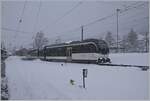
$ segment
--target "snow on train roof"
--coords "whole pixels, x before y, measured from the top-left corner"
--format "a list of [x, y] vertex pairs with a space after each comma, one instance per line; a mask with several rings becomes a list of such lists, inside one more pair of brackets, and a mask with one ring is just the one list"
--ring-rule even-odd
[[76, 44], [81, 43], [92, 42], [96, 44], [101, 43], [102, 44], [103, 42], [106, 46], [106, 42], [104, 40], [92, 39], [86, 39], [82, 41], [69, 41], [65, 43], [55, 44], [45, 46], [45, 47], [49, 47], [56, 46], [65, 45]]

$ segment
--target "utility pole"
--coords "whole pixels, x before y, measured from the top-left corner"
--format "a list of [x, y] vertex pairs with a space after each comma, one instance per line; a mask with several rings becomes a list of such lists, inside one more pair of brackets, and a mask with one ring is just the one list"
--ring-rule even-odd
[[120, 10], [121, 9], [116, 9], [117, 13], [117, 54], [119, 49], [118, 48], [118, 14]]
[[83, 26], [81, 26], [81, 41], [83, 41]]

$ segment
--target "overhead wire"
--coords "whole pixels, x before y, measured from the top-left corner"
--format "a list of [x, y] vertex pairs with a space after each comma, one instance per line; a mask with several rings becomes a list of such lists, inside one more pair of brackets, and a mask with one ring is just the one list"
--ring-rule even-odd
[[[66, 12], [53, 23], [53, 25], [56, 24], [66, 16], [73, 12], [73, 10], [80, 6], [83, 2], [81, 1], [78, 3], [69, 10]], [[43, 30], [47, 29], [49, 26], [48, 24]]]
[[[86, 27], [94, 24], [101, 21], [105, 20], [114, 16], [115, 14], [116, 16], [116, 13], [112, 13], [114, 14], [111, 14], [107, 16], [97, 19], [86, 24], [83, 24], [83, 27]], [[139, 7], [145, 4], [146, 3], [142, 4], [141, 4], [137, 6], [135, 6], [132, 8], [128, 8], [127, 6], [128, 9], [124, 8], [127, 10], [122, 10], [120, 13], [126, 12], [132, 9], [135, 8]], [[138, 3], [133, 3], [135, 4], [131, 4], [134, 5]], [[130, 7], [132, 5], [128, 6]], [[80, 28], [79, 26], [78, 28]]]
[[[38, 21], [40, 13], [40, 12], [42, 5], [42, 4], [41, 0], [40, 0], [37, 13], [36, 15], [35, 22], [33, 30], [33, 34], [35, 32], [36, 35], [36, 28], [38, 24], [39, 19]], [[33, 40], [34, 36], [34, 34], [32, 38]]]
[[[123, 24], [128, 23], [130, 24], [130, 22], [133, 24], [132, 26], [134, 27], [135, 26], [140, 25], [138, 24], [134, 24], [137, 23], [139, 23], [144, 20], [150, 18], [147, 16], [145, 17], [144, 17], [137, 19], [131, 20], [133, 21], [127, 22], [121, 24], [125, 25]], [[110, 31], [110, 29], [108, 30], [102, 31], [98, 33], [95, 33], [95, 35], [97, 35], [103, 33], [108, 33], [106, 32]], [[131, 28], [133, 28], [131, 26], [127, 26], [127, 28], [125, 27], [119, 29], [124, 30]], [[91, 33], [87, 33], [85, 34], [91, 35], [93, 33], [89, 34]], [[131, 22], [135, 22], [136, 23], [133, 23]], [[115, 30], [115, 29], [114, 28], [114, 30]]]
[[[102, 18], [97, 19], [91, 22], [84, 25], [82, 26], [88, 26], [96, 23], [107, 19], [115, 15], [116, 15], [116, 13], [112, 13], [114, 14], [111, 14]], [[126, 7], [128, 8], [126, 10], [126, 8], [123, 10], [119, 12], [122, 13], [127, 12], [127, 11], [132, 9], [135, 8], [139, 7], [145, 4], [146, 3], [142, 4], [141, 4], [137, 6], [135, 6], [131, 8]], [[136, 2], [136, 4], [137, 4], [137, 3]], [[133, 4], [132, 3], [132, 5], [133, 5]], [[130, 6], [131, 6], [131, 5], [130, 4]]]
[[3, 27], [0, 29], [7, 31], [12, 31], [17, 33], [18, 32], [27, 34], [25, 33], [27, 33], [31, 34], [32, 32], [21, 31], [16, 29], [6, 28], [7, 27]]
[[128, 11], [142, 6], [146, 4], [147, 3], [141, 3], [143, 4], [140, 3], [139, 5], [128, 7], [124, 9], [122, 9], [118, 12], [121, 13], [123, 13]]
[[[130, 24], [134, 24], [132, 26], [134, 27], [140, 24], [135, 24], [137, 23], [141, 23], [141, 21], [143, 21], [147, 19], [149, 19], [149, 17], [147, 16], [139, 19], [134, 19], [133, 22], [135, 22]], [[125, 30], [131, 28], [131, 26], [127, 26], [127, 27], [120, 28], [121, 30]], [[148, 24], [148, 23], [147, 22], [147, 24]]]
[[[101, 21], [105, 20], [114, 16], [115, 14], [116, 16], [116, 13], [112, 13], [114, 14], [111, 14], [102, 18], [97, 19], [89, 23], [82, 25], [85, 27], [89, 26]], [[141, 6], [145, 4], [146, 3], [138, 5], [137, 6], [131, 7], [131, 5], [127, 7], [127, 10], [126, 7], [124, 11], [123, 9], [120, 13], [126, 12], [133, 9], [134, 8], [140, 7]], [[138, 3], [134, 3], [133, 5], [132, 3], [132, 6], [136, 4]], [[78, 28], [80, 28], [79, 26]], [[130, 7], [130, 8], [129, 9], [129, 7]]]
[[[22, 23], [25, 10], [26, 4], [27, 4], [27, 0], [25, 0], [24, 3], [23, 8], [21, 14], [19, 18], [19, 23], [18, 21], [17, 28], [15, 29], [19, 30], [20, 28], [20, 24]], [[16, 42], [16, 38], [18, 34], [18, 33], [17, 31], [14, 35], [14, 41], [13, 39], [14, 43]]]

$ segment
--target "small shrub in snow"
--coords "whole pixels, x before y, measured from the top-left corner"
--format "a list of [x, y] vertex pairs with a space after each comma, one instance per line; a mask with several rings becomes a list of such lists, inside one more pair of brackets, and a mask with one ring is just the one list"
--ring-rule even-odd
[[74, 83], [75, 81], [71, 79], [70, 82], [71, 85], [76, 85]]

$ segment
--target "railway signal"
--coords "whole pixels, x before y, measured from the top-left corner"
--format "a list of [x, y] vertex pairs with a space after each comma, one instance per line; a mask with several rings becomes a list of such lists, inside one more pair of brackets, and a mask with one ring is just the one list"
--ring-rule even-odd
[[88, 69], [83, 69], [83, 88], [85, 88], [85, 78], [87, 78]]

